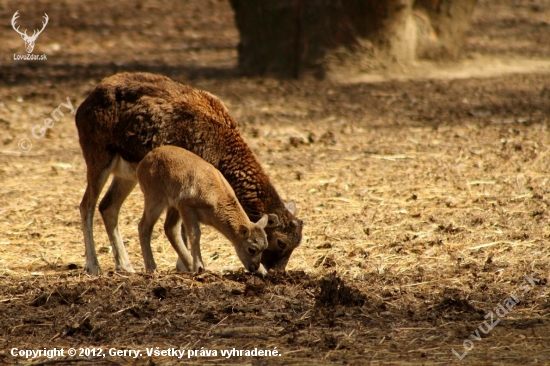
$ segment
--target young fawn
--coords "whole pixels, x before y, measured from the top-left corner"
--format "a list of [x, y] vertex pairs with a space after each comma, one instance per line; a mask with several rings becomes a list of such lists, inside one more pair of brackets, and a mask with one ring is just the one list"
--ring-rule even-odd
[[[146, 270], [154, 270], [156, 267], [150, 245], [151, 235], [154, 225], [166, 207], [175, 208], [179, 213], [181, 221], [172, 223], [165, 231], [171, 244], [176, 251], [186, 271], [198, 272], [204, 269], [200, 248], [200, 223], [212, 226], [229, 239], [235, 248], [239, 259], [250, 272], [266, 275], [267, 271], [261, 263], [261, 254], [268, 246], [265, 230], [269, 217], [265, 215], [256, 223], [251, 222], [237, 199], [233, 190], [221, 173], [210, 164], [191, 152], [175, 146], [163, 146], [153, 150], [138, 164], [136, 172], [138, 181], [145, 198], [144, 211], [139, 226], [139, 237]], [[182, 239], [181, 226], [182, 221], [191, 251], [189, 252]]]
[[[293, 252], [299, 246], [302, 237], [303, 221], [296, 216], [297, 209], [294, 201], [283, 201], [257, 158], [240, 133], [237, 122], [218, 98], [209, 93], [174, 81], [164, 76], [147, 73], [120, 73], [106, 78], [100, 82], [78, 108], [75, 118], [81, 149], [87, 168], [87, 186], [80, 205], [80, 210], [86, 257], [86, 270], [88, 274], [100, 274], [101, 270], [94, 245], [93, 222], [96, 206], [102, 191], [111, 173], [113, 178], [109, 187], [98, 206], [113, 252], [116, 271], [134, 272], [125, 248], [118, 224], [119, 213], [123, 203], [137, 183], [135, 170], [139, 162], [153, 149], [165, 145], [171, 145], [183, 148], [199, 156], [220, 171], [230, 185], [250, 220], [257, 221], [266, 213], [269, 219], [265, 229], [268, 240], [268, 247], [262, 255], [261, 262], [266, 270], [284, 271]], [[168, 208], [165, 226], [173, 228], [173, 221], [179, 220], [179, 213], [175, 208]], [[178, 269], [182, 270], [183, 264], [178, 259]]]

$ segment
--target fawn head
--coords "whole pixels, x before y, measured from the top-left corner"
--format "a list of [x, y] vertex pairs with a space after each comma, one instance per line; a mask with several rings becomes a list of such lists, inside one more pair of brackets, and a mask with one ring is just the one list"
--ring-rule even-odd
[[268, 273], [267, 272], [261, 263], [262, 254], [268, 245], [267, 237], [264, 230], [268, 221], [268, 216], [264, 215], [258, 222], [254, 223], [251, 222], [250, 225], [240, 225], [238, 232], [238, 245], [236, 245], [236, 251], [239, 258], [243, 264], [250, 272], [265, 275]]

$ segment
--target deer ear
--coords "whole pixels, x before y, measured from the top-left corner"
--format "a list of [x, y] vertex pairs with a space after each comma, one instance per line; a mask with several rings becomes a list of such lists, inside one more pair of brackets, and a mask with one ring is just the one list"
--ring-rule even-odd
[[247, 226], [243, 225], [240, 225], [239, 229], [239, 233], [242, 237], [246, 239], [247, 238], [250, 236], [250, 230]]
[[264, 214], [260, 220], [255, 224], [262, 229], [263, 229], [267, 226], [268, 222], [268, 215], [266, 215]]
[[280, 222], [278, 217], [277, 214], [268, 214], [268, 221], [266, 227], [269, 228], [273, 228], [279, 226], [279, 224]]
[[285, 203], [285, 205], [286, 209], [293, 215], [297, 214], [296, 213], [297, 209], [295, 201], [292, 200]]

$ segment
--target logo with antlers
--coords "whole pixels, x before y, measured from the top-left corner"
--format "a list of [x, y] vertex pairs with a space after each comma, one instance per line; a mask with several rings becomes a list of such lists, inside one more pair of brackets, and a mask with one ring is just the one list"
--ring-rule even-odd
[[16, 21], [19, 16], [18, 11], [16, 11], [12, 18], [11, 24], [14, 30], [19, 34], [20, 34], [25, 43], [25, 47], [28, 54], [31, 54], [33, 51], [37, 37], [42, 33], [48, 23], [49, 18], [45, 12], [44, 16], [45, 22], [42, 22], [43, 26], [41, 30], [34, 30], [32, 36], [27, 36], [27, 30], [24, 32], [19, 31], [19, 25], [16, 29]]

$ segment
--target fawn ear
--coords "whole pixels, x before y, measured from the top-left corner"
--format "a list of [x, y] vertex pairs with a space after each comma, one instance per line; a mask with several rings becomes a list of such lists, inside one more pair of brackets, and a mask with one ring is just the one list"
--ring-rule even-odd
[[268, 219], [266, 227], [269, 228], [273, 228], [279, 226], [279, 224], [280, 222], [278, 217], [277, 214], [268, 214]]
[[246, 239], [247, 238], [250, 236], [250, 230], [247, 226], [243, 225], [240, 225], [239, 229], [239, 233], [242, 237]]
[[266, 215], [264, 214], [260, 220], [255, 224], [262, 229], [264, 229], [268, 223], [268, 215]]
[[291, 200], [285, 203], [286, 210], [287, 209], [292, 215], [296, 215], [297, 209], [295, 201]]

